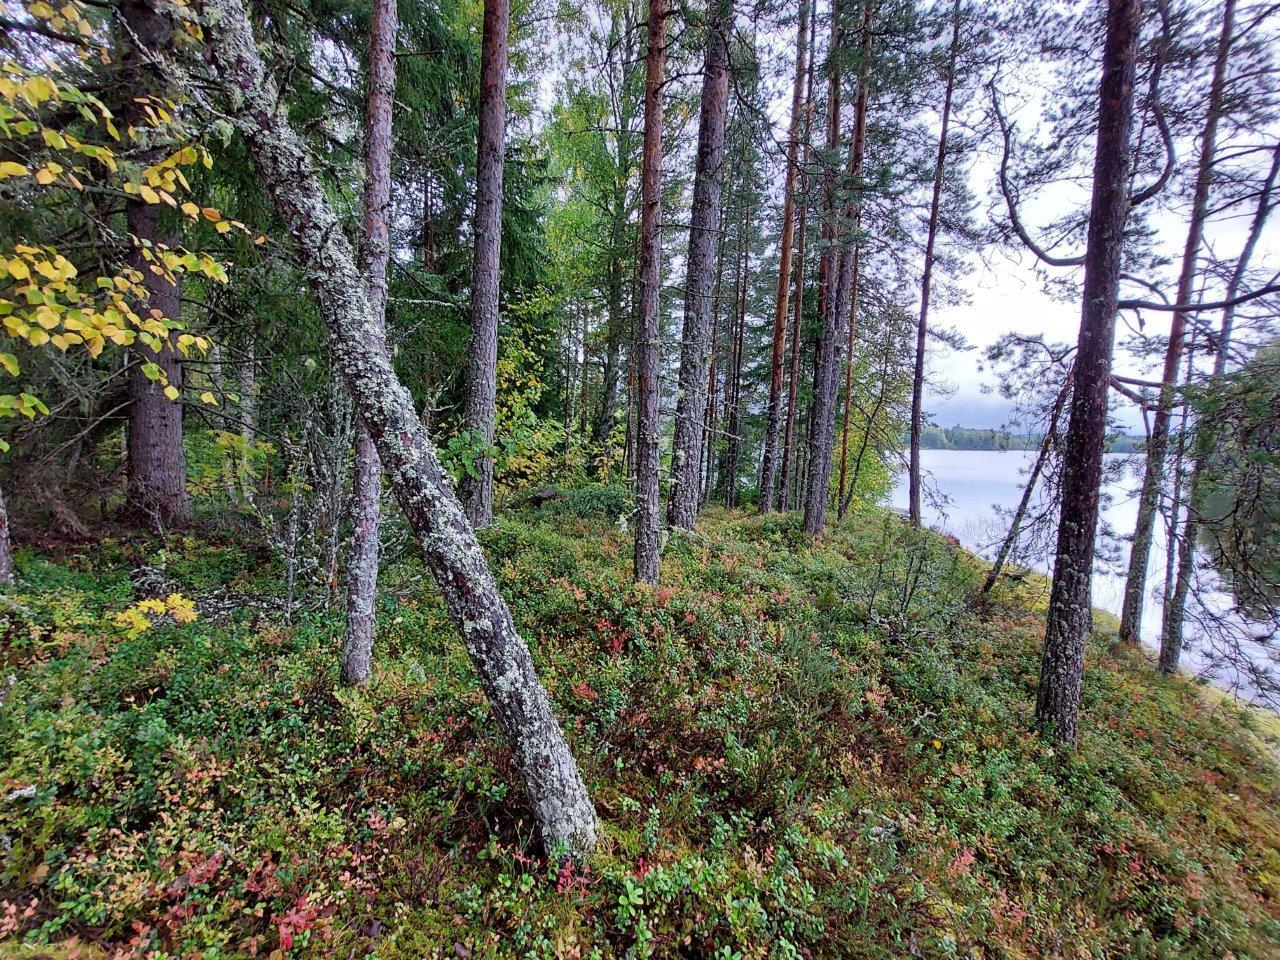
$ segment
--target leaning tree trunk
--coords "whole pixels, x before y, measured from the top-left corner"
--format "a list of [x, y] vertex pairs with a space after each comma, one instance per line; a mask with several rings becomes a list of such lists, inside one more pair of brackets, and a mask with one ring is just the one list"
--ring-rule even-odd
[[711, 0], [708, 13], [708, 43], [705, 55], [698, 148], [691, 215], [684, 316], [675, 429], [672, 452], [672, 485], [668, 518], [673, 527], [693, 529], [700, 502], [700, 458], [708, 397], [708, 344], [714, 306], [716, 240], [720, 229], [720, 202], [728, 92], [729, 55], [728, 38], [733, 16], [731, 0]]
[[597, 826], [595, 811], [524, 641], [518, 633], [472, 529], [440, 465], [434, 445], [415, 412], [410, 395], [396, 377], [387, 358], [376, 348], [377, 330], [369, 304], [367, 286], [357, 270], [353, 252], [302, 141], [288, 123], [276, 83], [267, 76], [242, 0], [206, 0], [207, 36], [229, 115], [244, 139], [261, 179], [294, 243], [328, 332], [332, 357], [379, 452], [386, 475], [410, 525], [422, 543], [426, 564], [438, 584], [496, 717], [509, 742], [547, 850], [564, 849], [578, 857], [594, 848]]
[[636, 373], [638, 396], [636, 451], [637, 491], [637, 513], [633, 571], [636, 581], [656, 585], [659, 575], [659, 403], [658, 356], [660, 329], [661, 242], [660, 223], [663, 112], [662, 87], [664, 82], [667, 0], [650, 0], [646, 62], [645, 111], [641, 188], [640, 283]]
[[467, 387], [463, 425], [474, 440], [483, 443], [484, 449], [473, 461], [474, 474], [468, 472], [461, 481], [461, 495], [472, 523], [480, 527], [492, 521], [494, 489], [492, 446], [495, 434], [499, 288], [508, 51], [509, 0], [486, 0], [484, 6], [474, 241], [474, 259]]
[[[130, 349], [126, 514], [150, 526], [159, 527], [189, 522], [192, 510], [187, 491], [181, 402], [164, 396], [165, 383], [147, 376], [143, 365], [155, 364], [170, 385], [182, 391], [183, 369], [177, 349], [167, 343], [158, 353], [137, 340]], [[155, 310], [172, 321], [180, 318], [180, 290], [175, 276], [154, 274], [142, 248], [164, 242], [173, 247], [172, 238], [161, 238], [157, 228], [158, 207], [139, 200], [126, 201], [126, 228], [137, 239], [128, 256], [129, 266], [139, 272], [149, 297], [135, 307], [139, 316]], [[168, 42], [169, 28], [166, 18], [143, 0], [127, 0], [119, 8], [125, 24], [139, 42], [157, 50]], [[145, 57], [131, 50], [124, 61], [132, 94], [123, 113], [129, 127], [146, 124], [144, 103], [139, 102], [161, 84]]]
[[[366, 136], [364, 207], [364, 265], [369, 291], [369, 308], [378, 337], [376, 347], [385, 353], [385, 314], [387, 299], [387, 275], [390, 251], [389, 222], [391, 199], [392, 120], [396, 78], [395, 45], [397, 26], [397, 0], [374, 0], [371, 18]], [[357, 425], [352, 511], [354, 531], [348, 583], [346, 635], [340, 658], [340, 678], [345, 685], [365, 684], [371, 674], [380, 545], [381, 465], [373, 441], [363, 423]]]
[[953, 9], [953, 20], [939, 140], [933, 182], [933, 189], [923, 267], [920, 311], [917, 325], [910, 428], [909, 495], [909, 514], [911, 524], [918, 529], [921, 525], [921, 510], [922, 488], [920, 447], [923, 415], [922, 407], [925, 367], [925, 356], [932, 274], [943, 184], [960, 34], [960, 8], [958, 0]]
[[[1148, 446], [1136, 524], [1131, 546], [1119, 632], [1122, 640], [1137, 644], [1140, 640], [1149, 560], [1156, 515], [1164, 485], [1171, 416], [1185, 338], [1185, 312], [1175, 310], [1172, 319], [1162, 375], [1160, 393]], [[1203, 131], [1190, 217], [1177, 290], [1176, 304], [1188, 304], [1192, 295], [1212, 179], [1216, 139], [1233, 31], [1235, 0], [1226, 0]]]
[[[1193, 449], [1194, 458], [1188, 482], [1187, 511], [1183, 532], [1178, 544], [1178, 558], [1174, 590], [1171, 597], [1166, 597], [1161, 640], [1160, 663], [1167, 664], [1169, 673], [1177, 669], [1182, 651], [1185, 613], [1193, 572], [1195, 551], [1202, 520], [1200, 499], [1201, 469], [1210, 447], [1209, 425], [1201, 422], [1196, 427]], [[1219, 380], [1225, 373], [1233, 332], [1236, 307], [1232, 303], [1238, 294], [1254, 252], [1272, 208], [1272, 197], [1280, 172], [1280, 144], [1273, 148], [1270, 169], [1259, 196], [1249, 232], [1228, 284], [1225, 298], [1228, 304], [1224, 309], [1214, 347], [1213, 380]]]
[[768, 396], [758, 511], [763, 514], [773, 510], [776, 503], [776, 482], [778, 471], [778, 450], [781, 421], [783, 374], [792, 266], [792, 254], [795, 223], [795, 186], [808, 50], [808, 0], [801, 0], [796, 44], [797, 50], [783, 195], [782, 229], [780, 241], [780, 255], [771, 348], [770, 387]]
[[1057, 550], [1040, 673], [1036, 711], [1036, 726], [1059, 742], [1071, 744], [1077, 741], [1086, 637], [1091, 625], [1090, 586], [1099, 506], [1110, 375], [1125, 228], [1129, 207], [1127, 192], [1131, 160], [1130, 144], [1135, 66], [1141, 27], [1141, 0], [1110, 0], [1106, 21], [1092, 195], [1085, 263], [1081, 324], [1074, 370], [1070, 414], [1064, 450]]

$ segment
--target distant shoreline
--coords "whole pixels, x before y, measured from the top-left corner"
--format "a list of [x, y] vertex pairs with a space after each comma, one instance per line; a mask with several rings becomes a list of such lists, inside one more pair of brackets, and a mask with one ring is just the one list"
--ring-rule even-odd
[[[1039, 449], [1043, 438], [1042, 434], [1022, 434], [992, 429], [957, 426], [943, 428], [931, 426], [923, 428], [920, 448], [931, 450], [999, 451], [1022, 451]], [[1107, 453], [1129, 453], [1141, 451], [1145, 442], [1144, 438], [1118, 434], [1108, 437]]]

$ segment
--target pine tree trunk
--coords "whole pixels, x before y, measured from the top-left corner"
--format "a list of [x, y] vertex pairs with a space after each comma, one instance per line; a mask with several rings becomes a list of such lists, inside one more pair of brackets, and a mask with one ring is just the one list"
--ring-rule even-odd
[[484, 8], [474, 238], [474, 263], [467, 387], [463, 425], [475, 439], [484, 443], [485, 449], [474, 461], [475, 474], [467, 473], [461, 482], [461, 496], [473, 525], [486, 526], [493, 518], [494, 464], [490, 451], [495, 436], [499, 298], [509, 13], [508, 0], [485, 0]]
[[[842, 520], [850, 500], [846, 495], [846, 485], [849, 480], [848, 471], [848, 442], [854, 393], [853, 374], [855, 355], [860, 274], [860, 249], [855, 239], [853, 248], [849, 303], [849, 317], [845, 361], [845, 376], [839, 474], [837, 488], [837, 517]], [[860, 215], [855, 223], [855, 233], [860, 226]]]
[[731, 0], [711, 0], [708, 11], [708, 44], [705, 56], [698, 144], [692, 205], [676, 419], [672, 452], [672, 484], [668, 519], [673, 527], [693, 529], [700, 502], [700, 469], [707, 396], [708, 341], [714, 308], [715, 256], [720, 224], [720, 202], [728, 94], [729, 51], [728, 38], [733, 16]]
[[[369, 290], [369, 306], [378, 339], [375, 346], [385, 353], [385, 315], [387, 299], [387, 276], [390, 252], [389, 225], [391, 198], [392, 117], [396, 80], [395, 47], [397, 28], [397, 0], [374, 0], [371, 19], [367, 106], [363, 237], [364, 268]], [[354, 530], [348, 582], [346, 633], [340, 657], [340, 679], [346, 685], [365, 684], [371, 675], [380, 545], [381, 464], [374, 443], [362, 421], [357, 424], [352, 509]]]
[[440, 465], [436, 450], [386, 357], [376, 347], [377, 333], [365, 283], [356, 269], [354, 255], [302, 141], [288, 124], [277, 85], [267, 76], [242, 0], [206, 0], [209, 45], [229, 116], [242, 135], [259, 175], [296, 247], [329, 334], [329, 345], [336, 365], [379, 452], [384, 470], [408, 522], [421, 541], [427, 567], [440, 586], [448, 611], [460, 631], [482, 687], [507, 738], [548, 851], [563, 849], [573, 856], [585, 855], [594, 847], [597, 827], [594, 809], [523, 639], [519, 636], [472, 529]]
[[1086, 637], [1092, 623], [1090, 589], [1101, 484], [1109, 385], [1125, 227], [1129, 206], [1127, 193], [1131, 160], [1130, 144], [1135, 66], [1140, 37], [1141, 0], [1109, 0], [1099, 96], [1100, 104], [1082, 302], [1082, 318], [1073, 378], [1071, 406], [1065, 445], [1057, 548], [1036, 705], [1036, 726], [1059, 742], [1072, 744], [1077, 741]]
[[749, 263], [749, 217], [744, 207], [739, 226], [739, 244], [734, 309], [730, 323], [729, 361], [726, 367], [724, 390], [725, 394], [724, 411], [726, 441], [721, 481], [723, 485], [725, 506], [730, 509], [738, 507], [738, 487], [741, 468], [741, 396], [746, 306]]
[[[1201, 469], [1210, 447], [1209, 424], [1201, 423], [1196, 427], [1193, 449], [1194, 456], [1188, 481], [1187, 513], [1183, 531], [1178, 543], [1178, 560], [1173, 594], [1166, 598], [1162, 629], [1160, 659], [1162, 664], [1168, 663], [1170, 673], [1177, 669], [1184, 643], [1183, 633], [1187, 600], [1190, 592], [1196, 546], [1202, 521], [1200, 497]], [[1236, 298], [1272, 207], [1272, 197], [1280, 172], [1280, 144], [1272, 149], [1272, 161], [1268, 175], [1260, 192], [1250, 230], [1227, 287], [1225, 298], [1228, 302]], [[1212, 376], [1216, 381], [1225, 374], [1234, 328], [1235, 306], [1227, 306], [1223, 312], [1218, 333], [1214, 341], [1215, 357]]]
[[795, 223], [795, 187], [808, 51], [808, 0], [801, 0], [797, 30], [795, 75], [793, 85], [790, 124], [783, 194], [782, 228], [780, 242], [780, 255], [771, 349], [770, 384], [767, 405], [758, 511], [762, 514], [774, 510], [777, 500], [778, 448], [781, 423], [783, 373], [792, 267], [792, 257]]
[[931, 282], [945, 168], [960, 32], [960, 6], [958, 0], [953, 7], [953, 20], [938, 148], [935, 166], [930, 214], [923, 268], [920, 311], [917, 325], [910, 429], [909, 495], [909, 514], [911, 524], [918, 529], [921, 525], [921, 509], [922, 487], [920, 450], [923, 414], [922, 406], [925, 369], [925, 357]]
[[[168, 384], [182, 391], [183, 370], [177, 350], [167, 344], [159, 353], [137, 341], [130, 349], [131, 366], [128, 377], [130, 403], [128, 417], [126, 514], [148, 526], [161, 527], [184, 524], [191, 519], [191, 504], [187, 493], [181, 400], [171, 401], [164, 394], [164, 384], [145, 376], [143, 364], [155, 364], [167, 379]], [[146, 315], [151, 309], [174, 321], [181, 319], [180, 291], [175, 278], [154, 275], [139, 246], [133, 246], [128, 255], [129, 266], [139, 272], [149, 295], [146, 302], [135, 305], [137, 314]], [[126, 0], [119, 9], [126, 25], [139, 42], [149, 49], [159, 49], [167, 43], [170, 29], [166, 18], [143, 0]], [[126, 54], [125, 67], [131, 93], [123, 112], [129, 127], [145, 125], [145, 106], [137, 100], [155, 92], [160, 83], [143, 54], [132, 50]], [[143, 245], [174, 244], [174, 237], [160, 237], [157, 227], [158, 206], [131, 200], [126, 203], [127, 230]]]
[[659, 575], [659, 402], [658, 357], [660, 330], [661, 256], [660, 212], [661, 195], [663, 118], [662, 87], [664, 81], [667, 7], [666, 0], [650, 0], [646, 62], [645, 113], [641, 187], [640, 295], [636, 353], [636, 375], [638, 399], [636, 442], [637, 512], [633, 575], [638, 582], [657, 584]]
[[[1159, 399], [1148, 444], [1136, 525], [1132, 540], [1122, 608], [1120, 635], [1122, 640], [1135, 644], [1140, 642], [1150, 552], [1156, 516], [1164, 484], [1171, 415], [1184, 346], [1186, 317], [1181, 310], [1173, 313], [1164, 363]], [[1222, 23], [1203, 131], [1187, 236], [1184, 248], [1175, 304], [1191, 303], [1212, 179], [1216, 139], [1234, 25], [1235, 0], [1225, 0]]]

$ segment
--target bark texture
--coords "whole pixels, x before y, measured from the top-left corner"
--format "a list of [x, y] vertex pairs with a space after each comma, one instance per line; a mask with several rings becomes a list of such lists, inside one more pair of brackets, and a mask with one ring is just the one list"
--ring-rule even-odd
[[0, 587], [12, 585], [14, 581], [14, 570], [8, 513], [2, 490], [0, 490]]
[[[1137, 644], [1140, 640], [1150, 552], [1156, 516], [1164, 487], [1173, 401], [1186, 339], [1186, 313], [1176, 310], [1172, 316], [1168, 343], [1164, 359], [1159, 400], [1152, 422], [1136, 523], [1131, 545], [1119, 633], [1122, 640]], [[1211, 184], [1218, 126], [1234, 25], [1235, 0], [1225, 0], [1221, 28], [1203, 130], [1191, 211], [1178, 281], [1176, 305], [1191, 303]]]
[[729, 64], [728, 34], [732, 24], [732, 4], [727, 0], [711, 0], [703, 77], [698, 147], [692, 205], [676, 419], [672, 452], [672, 483], [668, 520], [673, 527], [693, 529], [700, 503], [700, 462], [708, 396], [709, 337], [715, 303], [717, 237], [720, 229], [722, 173], [728, 94]]
[[[387, 275], [390, 252], [389, 227], [391, 196], [392, 120], [396, 80], [395, 47], [397, 27], [397, 0], [374, 0], [371, 19], [366, 128], [365, 180], [363, 221], [364, 265], [369, 295], [369, 308], [378, 338], [377, 346], [385, 355], [385, 314], [387, 299]], [[357, 424], [352, 513], [354, 530], [348, 582], [346, 633], [340, 659], [340, 677], [345, 685], [363, 685], [371, 675], [380, 543], [381, 464], [370, 434], [362, 422]]]
[[581, 857], [594, 848], [597, 826], [595, 812], [524, 641], [520, 637], [468, 521], [441, 468], [435, 448], [414, 409], [410, 396], [376, 345], [376, 330], [365, 283], [357, 270], [351, 248], [303, 144], [283, 114], [278, 88], [265, 70], [242, 0], [206, 0], [209, 44], [228, 113], [241, 135], [283, 222], [293, 240], [327, 328], [334, 361], [377, 448], [388, 480], [423, 549], [426, 564], [438, 584], [496, 717], [509, 742], [546, 847]]
[[[137, 341], [130, 352], [126, 514], [152, 527], [179, 525], [191, 519], [191, 506], [187, 491], [181, 401], [170, 401], [164, 394], [164, 384], [148, 378], [141, 367], [152, 362], [162, 371], [170, 385], [182, 390], [183, 370], [177, 350], [167, 344], [158, 352]], [[132, 200], [126, 203], [127, 228], [136, 241], [128, 256], [129, 265], [141, 273], [149, 298], [134, 307], [140, 316], [154, 310], [171, 320], [180, 320], [180, 297], [176, 277], [154, 274], [141, 248], [172, 241], [158, 232], [158, 206]], [[165, 46], [170, 31], [166, 19], [143, 0], [128, 0], [119, 7], [122, 19], [136, 42], [149, 51]], [[133, 48], [126, 54], [125, 68], [136, 98], [152, 95], [160, 84], [144, 53]], [[123, 114], [129, 126], [145, 124], [144, 105], [131, 97]]]
[[1110, 375], [1125, 226], [1129, 209], [1128, 190], [1135, 65], [1140, 36], [1141, 0], [1110, 0], [1107, 12], [1092, 193], [1083, 288], [1082, 317], [1074, 370], [1070, 414], [1065, 444], [1058, 540], [1038, 689], [1036, 726], [1059, 742], [1073, 744], [1078, 736], [1086, 634], [1092, 626], [1090, 587], [1098, 515]]
[[473, 525], [482, 526], [492, 521], [494, 492], [493, 461], [489, 451], [495, 436], [501, 231], [508, 52], [509, 0], [486, 0], [484, 6], [479, 123], [471, 325], [464, 424], [473, 437], [483, 441], [486, 450], [474, 460], [475, 475], [464, 475], [461, 485], [462, 498]]
[[804, 98], [804, 84], [807, 67], [809, 23], [808, 0], [801, 0], [797, 30], [795, 75], [793, 85], [785, 178], [779, 267], [771, 348], [770, 386], [767, 404], [760, 491], [758, 509], [761, 514], [773, 511], [777, 502], [778, 451], [782, 412], [783, 369], [785, 353], [795, 222], [795, 188]]
[[637, 511], [633, 574], [638, 582], [657, 584], [659, 576], [659, 401], [658, 356], [660, 330], [661, 254], [660, 212], [661, 194], [663, 109], [662, 92], [665, 70], [667, 0], [650, 0], [646, 61], [645, 112], [641, 188], [640, 267], [640, 295], [636, 350], [636, 372], [638, 399], [636, 451]]
[[960, 6], [958, 0], [953, 9], [953, 20], [943, 105], [923, 269], [920, 311], [917, 325], [910, 427], [909, 490], [909, 514], [912, 526], [921, 527], [921, 510], [922, 488], [920, 447], [923, 415], [922, 405], [925, 369], [925, 358], [931, 283], [943, 185], [960, 35]]

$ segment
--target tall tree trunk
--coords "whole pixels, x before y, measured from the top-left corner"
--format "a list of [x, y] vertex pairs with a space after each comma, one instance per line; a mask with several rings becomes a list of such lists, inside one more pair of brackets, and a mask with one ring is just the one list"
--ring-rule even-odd
[[[1208, 454], [1211, 440], [1209, 424], [1199, 423], [1195, 432], [1194, 457], [1188, 482], [1187, 512], [1183, 531], [1178, 543], [1178, 559], [1174, 590], [1171, 597], [1166, 597], [1161, 640], [1160, 662], [1172, 672], [1177, 669], [1183, 647], [1185, 612], [1192, 579], [1195, 553], [1202, 521], [1200, 497], [1201, 472], [1204, 459]], [[1233, 333], [1236, 306], [1229, 303], [1236, 298], [1272, 207], [1272, 197], [1280, 171], [1280, 144], [1273, 148], [1270, 170], [1261, 190], [1249, 232], [1228, 284], [1225, 298], [1229, 304], [1223, 311], [1219, 330], [1214, 343], [1215, 355], [1212, 378], [1219, 379], [1225, 374]]]
[[[1140, 642], [1150, 552], [1156, 514], [1164, 484], [1170, 422], [1185, 340], [1185, 313], [1176, 310], [1172, 317], [1162, 376], [1160, 394], [1149, 439], [1136, 525], [1131, 546], [1120, 625], [1120, 639], [1135, 644]], [[1190, 217], [1177, 290], [1176, 304], [1188, 304], [1192, 295], [1212, 179], [1216, 139], [1234, 25], [1235, 0], [1225, 0], [1220, 33], [1203, 131]]]
[[[807, 489], [803, 527], [808, 536], [822, 537], [830, 494], [840, 361], [850, 304], [849, 292], [852, 282], [857, 200], [845, 205], [840, 224], [833, 225], [834, 243], [829, 251], [824, 326], [817, 345], [814, 396], [810, 406], [810, 444]], [[873, 0], [863, 0], [858, 87], [849, 165], [850, 172], [860, 172], [865, 141], [866, 117], [869, 104], [868, 66], [871, 52]], [[833, 151], [839, 146], [838, 110], [829, 118], [828, 147]], [[827, 175], [828, 200], [823, 201], [834, 216], [834, 170], [829, 169]], [[838, 92], [839, 76], [833, 72], [833, 86]], [[838, 41], [833, 36], [833, 46], [838, 48]], [[839, 18], [833, 16], [833, 30]]]
[[660, 330], [661, 258], [660, 210], [661, 196], [663, 116], [662, 89], [664, 81], [667, 7], [666, 0], [650, 0], [646, 61], [645, 112], [641, 186], [640, 295], [636, 352], [636, 374], [638, 398], [636, 443], [637, 505], [634, 570], [636, 581], [656, 585], [659, 575], [659, 400], [658, 357]]
[[1130, 144], [1135, 66], [1140, 37], [1141, 0], [1109, 0], [1099, 96], [1100, 104], [1082, 302], [1082, 317], [1074, 371], [1070, 414], [1065, 445], [1057, 548], [1036, 705], [1036, 726], [1059, 742], [1071, 744], [1077, 741], [1086, 637], [1092, 623], [1090, 590], [1101, 482], [1111, 364], [1125, 228], [1129, 207], [1127, 191], [1131, 161]]
[[[852, 254], [852, 267], [850, 285], [848, 330], [845, 361], [845, 377], [839, 474], [837, 488], [837, 519], [843, 519], [850, 499], [846, 494], [846, 484], [848, 480], [848, 442], [854, 391], [853, 376], [857, 328], [857, 315], [860, 279], [860, 246], [855, 238]], [[855, 223], [855, 237], [860, 225], [860, 211]]]
[[365, 284], [357, 270], [352, 251], [305, 147], [285, 117], [278, 87], [267, 75], [242, 0], [206, 0], [208, 40], [229, 116], [243, 136], [259, 175], [296, 247], [329, 334], [329, 345], [336, 365], [379, 452], [385, 472], [410, 525], [422, 544], [425, 562], [440, 587], [449, 613], [461, 634], [484, 691], [512, 749], [514, 762], [523, 780], [546, 848], [581, 856], [594, 848], [597, 825], [593, 806], [537, 674], [528, 649], [516, 629], [472, 529], [440, 465], [434, 445], [414, 410], [411, 398], [376, 345], [377, 333]]
[[[377, 338], [376, 347], [385, 353], [385, 314], [387, 299], [387, 277], [390, 252], [389, 223], [391, 200], [392, 120], [396, 80], [395, 47], [397, 28], [397, 0], [374, 0], [371, 17], [367, 100], [363, 240], [363, 261], [370, 299], [369, 308]], [[354, 532], [348, 582], [346, 633], [340, 659], [340, 678], [345, 685], [363, 685], [371, 675], [380, 543], [381, 466], [375, 446], [363, 421], [357, 424], [352, 509]]]
[[[155, 364], [172, 387], [182, 390], [184, 372], [177, 350], [168, 343], [158, 352], [137, 341], [130, 347], [127, 491], [126, 513], [149, 526], [159, 527], [185, 523], [191, 519], [191, 504], [187, 493], [181, 400], [169, 400], [164, 393], [164, 385], [143, 373], [143, 364]], [[138, 271], [148, 292], [147, 301], [134, 307], [140, 316], [154, 310], [174, 321], [180, 320], [180, 292], [176, 277], [155, 275], [142, 249], [162, 244], [174, 246], [174, 237], [161, 237], [157, 224], [159, 206], [132, 199], [125, 204], [128, 232], [137, 239], [128, 256], [129, 266]], [[123, 110], [126, 123], [129, 127], [145, 125], [145, 105], [138, 101], [158, 92], [161, 82], [143, 54], [131, 50], [126, 56], [125, 69], [131, 94]], [[169, 42], [169, 21], [145, 0], [126, 0], [119, 9], [126, 25], [139, 42], [151, 49], [159, 49]]]
[[720, 201], [728, 93], [729, 54], [728, 37], [732, 24], [733, 10], [731, 0], [710, 0], [708, 11], [708, 43], [705, 57], [694, 189], [692, 204], [676, 418], [672, 452], [672, 484], [668, 517], [672, 526], [692, 530], [700, 504], [700, 456], [707, 399], [708, 341], [714, 308], [715, 256], [720, 224]]
[[484, 526], [492, 520], [494, 489], [492, 446], [495, 434], [499, 296], [508, 48], [509, 0], [485, 0], [484, 6], [474, 234], [474, 262], [467, 388], [463, 424], [473, 438], [484, 443], [485, 450], [474, 461], [475, 476], [467, 472], [461, 482], [461, 496], [473, 525]]
[[[710, 362], [708, 372], [708, 398], [705, 417], [706, 423], [702, 448], [703, 472], [700, 505], [706, 505], [714, 486], [715, 462], [715, 440], [718, 427], [718, 359], [721, 348], [720, 330], [722, 323], [722, 295], [724, 272], [725, 231], [722, 226], [717, 244], [716, 265], [716, 281], [712, 311], [712, 336], [710, 346]], [[721, 221], [723, 225], [725, 210], [721, 210]]]
[[922, 487], [920, 450], [923, 414], [922, 406], [925, 368], [925, 357], [931, 282], [944, 176], [960, 34], [960, 3], [956, 0], [953, 10], [953, 20], [939, 140], [934, 175], [930, 215], [923, 267], [920, 311], [917, 325], [910, 430], [909, 499], [910, 523], [917, 528], [921, 527], [921, 507]]
[[729, 361], [726, 368], [725, 383], [725, 424], [726, 440], [722, 479], [725, 508], [736, 508], [738, 504], [738, 486], [741, 469], [741, 396], [746, 306], [749, 264], [749, 239], [750, 219], [745, 206], [740, 220], [737, 280], [735, 287], [735, 304], [730, 323]]
[[797, 30], [795, 75], [793, 85], [790, 124], [783, 194], [784, 195], [779, 267], [772, 338], [769, 394], [766, 409], [766, 419], [758, 511], [763, 514], [774, 510], [777, 500], [778, 448], [781, 423], [783, 373], [792, 267], [792, 254], [795, 224], [795, 186], [803, 106], [804, 86], [808, 54], [809, 0], [801, 0]]

